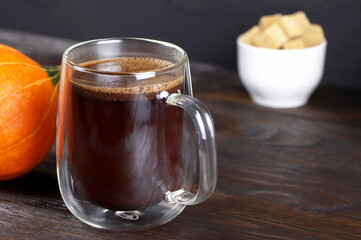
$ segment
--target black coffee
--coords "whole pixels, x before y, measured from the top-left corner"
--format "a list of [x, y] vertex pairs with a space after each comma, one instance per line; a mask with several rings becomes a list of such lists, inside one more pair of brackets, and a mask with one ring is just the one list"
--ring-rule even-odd
[[[122, 210], [134, 210], [153, 205], [164, 199], [165, 193], [180, 187], [180, 179], [182, 155], [182, 134], [183, 112], [180, 108], [168, 105], [162, 100], [155, 96], [162, 91], [173, 93], [183, 89], [183, 77], [176, 78], [170, 74], [152, 80], [142, 85], [110, 88], [93, 87], [76, 83], [76, 78], [70, 85], [71, 96], [70, 107], [69, 144], [71, 169], [76, 191], [94, 203], [109, 209]], [[159, 69], [169, 66], [169, 62], [153, 58], [120, 58], [116, 59], [96, 61], [84, 63], [84, 67], [106, 71], [131, 72], [138, 72]]]

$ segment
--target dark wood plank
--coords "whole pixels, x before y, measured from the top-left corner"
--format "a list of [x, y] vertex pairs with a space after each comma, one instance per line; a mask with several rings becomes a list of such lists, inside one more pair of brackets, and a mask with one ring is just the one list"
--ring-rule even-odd
[[63, 39], [40, 35], [30, 33], [11, 30], [0, 28], [0, 43], [8, 45], [16, 48], [26, 54], [30, 56], [41, 64], [44, 65], [61, 65], [61, 58], [62, 54], [67, 48], [75, 43], [73, 40]]
[[[115, 239], [119, 238], [134, 239], [361, 239], [361, 91], [326, 87], [317, 89], [307, 105], [298, 109], [282, 110], [264, 108], [253, 104], [239, 82], [236, 72], [201, 63], [191, 62], [193, 75], [195, 96], [207, 104], [214, 118], [217, 132], [217, 148], [219, 160], [219, 177], [217, 189], [211, 198], [199, 205], [187, 207], [181, 215], [166, 225], [142, 232], [114, 232], [94, 229], [78, 221], [67, 209], [60, 196], [56, 178], [54, 152], [30, 174], [15, 180], [0, 182], [0, 239]], [[44, 64], [60, 64], [61, 54], [72, 41], [46, 38], [48, 37], [0, 29], [0, 42], [5, 42], [24, 51]]]

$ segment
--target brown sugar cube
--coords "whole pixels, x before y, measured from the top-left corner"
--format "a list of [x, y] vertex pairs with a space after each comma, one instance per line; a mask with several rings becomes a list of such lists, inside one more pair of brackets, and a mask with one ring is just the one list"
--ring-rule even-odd
[[285, 16], [281, 18], [279, 22], [281, 26], [288, 36], [288, 37], [292, 38], [301, 36], [304, 32], [305, 31], [304, 27], [297, 22], [293, 17], [289, 16]]
[[274, 23], [255, 36], [253, 40], [253, 44], [258, 47], [269, 48], [277, 49], [284, 45], [287, 42], [288, 38], [287, 36], [278, 23]]
[[265, 29], [267, 27], [280, 20], [282, 16], [281, 14], [272, 14], [274, 15], [270, 15], [262, 16], [259, 21], [259, 26], [262, 28], [260, 29]]
[[296, 49], [305, 48], [305, 46], [301, 38], [295, 38], [297, 39], [293, 39], [284, 44], [283, 49]]
[[243, 35], [241, 39], [244, 42], [250, 45], [252, 45], [253, 40], [254, 36], [258, 34], [260, 32], [260, 28], [257, 26], [253, 26], [253, 27], [243, 34]]
[[299, 11], [292, 14], [292, 15], [295, 20], [306, 29], [311, 25], [311, 24], [306, 14], [302, 11]]
[[287, 15], [282, 17], [279, 21], [279, 22], [281, 26], [288, 36], [288, 37], [293, 38], [301, 36], [305, 31], [310, 24], [308, 19], [305, 13], [300, 11], [293, 14]]
[[302, 39], [305, 45], [305, 47], [309, 47], [317, 45], [321, 43], [324, 39], [324, 32], [321, 26], [316, 24], [311, 24], [307, 29], [302, 37]]

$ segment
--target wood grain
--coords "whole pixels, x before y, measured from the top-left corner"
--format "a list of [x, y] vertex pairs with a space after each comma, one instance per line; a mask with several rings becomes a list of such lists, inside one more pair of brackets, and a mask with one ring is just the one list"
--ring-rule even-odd
[[[78, 221], [67, 209], [60, 196], [56, 178], [54, 153], [52, 152], [44, 162], [28, 175], [12, 181], [0, 182], [0, 239], [203, 239], [361, 239], [361, 91], [326, 87], [317, 89], [307, 105], [298, 109], [282, 110], [264, 108], [254, 104], [240, 84], [236, 73], [206, 64], [191, 62], [195, 96], [208, 105], [213, 116], [217, 133], [217, 147], [219, 162], [219, 177], [217, 189], [210, 199], [196, 206], [187, 207], [181, 215], [166, 225], [142, 232], [117, 232], [97, 230]], [[44, 45], [44, 36], [31, 35], [25, 43], [16, 40], [27, 34], [0, 29], [0, 43], [6, 34], [7, 43], [25, 50], [44, 64], [60, 64], [61, 53], [70, 41], [57, 39], [58, 43], [52, 50], [35, 50], [40, 48], [51, 49], [52, 40]]]

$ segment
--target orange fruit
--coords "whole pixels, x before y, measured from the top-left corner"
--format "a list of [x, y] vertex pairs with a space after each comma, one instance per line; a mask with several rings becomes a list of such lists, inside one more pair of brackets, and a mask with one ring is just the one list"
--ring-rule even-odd
[[59, 73], [59, 68], [50, 68], [48, 71], [37, 63], [14, 48], [0, 44], [0, 180], [9, 180], [23, 175], [29, 172], [33, 169], [46, 157], [52, 146], [55, 138], [58, 97], [57, 85]]

